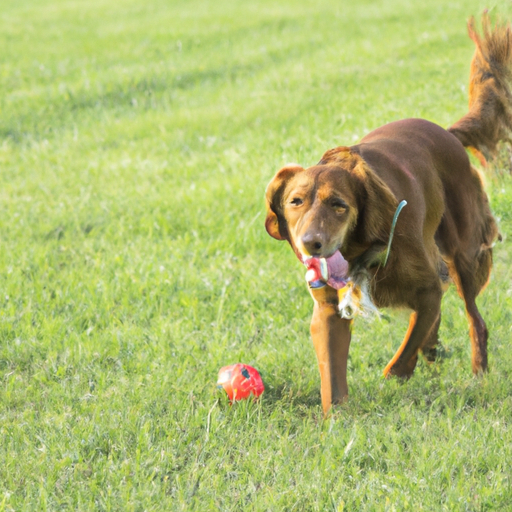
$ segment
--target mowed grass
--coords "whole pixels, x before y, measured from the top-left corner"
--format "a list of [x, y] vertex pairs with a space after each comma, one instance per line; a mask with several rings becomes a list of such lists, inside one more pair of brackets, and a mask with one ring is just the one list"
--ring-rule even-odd
[[[500, 168], [487, 172], [487, 187], [504, 241], [496, 246], [493, 279], [478, 303], [490, 329], [490, 371], [482, 378], [472, 377], [467, 323], [461, 301], [451, 288], [443, 302], [443, 358], [430, 367], [422, 361], [408, 383], [382, 379], [382, 370], [399, 345], [407, 326], [406, 313], [386, 311], [390, 319], [356, 321], [349, 363], [350, 400], [324, 421], [321, 413], [318, 369], [308, 333], [311, 304], [300, 265], [287, 245], [269, 238], [264, 229], [264, 188], [276, 170], [287, 161], [313, 165], [327, 148], [354, 142], [383, 123], [406, 117], [423, 117], [447, 127], [466, 112], [468, 70], [473, 48], [465, 29], [466, 18], [488, 8], [511, 19], [512, 8], [503, 2], [386, 0], [353, 2], [311, 1], [91, 1], [6, 0], [1, 7], [0, 100], [0, 511], [43, 510], [154, 510], [361, 511], [366, 510], [485, 511], [510, 510], [512, 499], [512, 256], [512, 175]], [[241, 361], [258, 367], [267, 387], [262, 399], [230, 406], [214, 384], [220, 366]]]

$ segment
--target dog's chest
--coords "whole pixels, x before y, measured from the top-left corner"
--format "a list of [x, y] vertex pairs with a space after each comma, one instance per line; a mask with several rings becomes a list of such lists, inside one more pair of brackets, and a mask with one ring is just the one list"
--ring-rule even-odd
[[392, 273], [384, 273], [381, 268], [380, 271], [371, 272], [368, 281], [368, 287], [371, 298], [373, 302], [378, 308], [389, 307], [399, 307], [406, 306], [409, 293], [408, 288], [401, 280], [396, 278]]

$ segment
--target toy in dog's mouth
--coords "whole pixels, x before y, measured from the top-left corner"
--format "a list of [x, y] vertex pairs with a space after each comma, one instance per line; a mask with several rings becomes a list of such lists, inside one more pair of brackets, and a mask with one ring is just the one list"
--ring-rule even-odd
[[327, 258], [311, 257], [303, 257], [303, 262], [307, 269], [306, 276], [306, 280], [311, 288], [320, 288], [327, 285], [337, 290], [341, 289], [346, 286], [348, 279], [348, 271], [349, 265], [340, 252], [336, 251], [333, 255]]

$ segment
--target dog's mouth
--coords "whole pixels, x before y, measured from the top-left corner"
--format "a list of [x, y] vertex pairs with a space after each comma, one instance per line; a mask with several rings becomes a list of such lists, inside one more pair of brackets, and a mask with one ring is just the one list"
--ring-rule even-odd
[[337, 249], [333, 255], [327, 258], [323, 258], [312, 256], [303, 256], [302, 260], [307, 269], [306, 276], [306, 280], [311, 288], [319, 288], [327, 285], [337, 290], [346, 286], [348, 279], [348, 271], [349, 265], [342, 255]]

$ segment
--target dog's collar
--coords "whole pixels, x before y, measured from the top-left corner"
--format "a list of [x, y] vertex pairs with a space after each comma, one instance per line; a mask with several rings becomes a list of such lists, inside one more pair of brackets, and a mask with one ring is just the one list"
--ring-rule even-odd
[[402, 200], [397, 207], [393, 219], [389, 238], [385, 257], [383, 265], [385, 267], [388, 261], [389, 255], [394, 234], [395, 227], [398, 219], [398, 217], [403, 208], [407, 205], [407, 201], [406, 200]]
[[394, 232], [400, 212], [407, 203], [405, 200], [402, 200], [397, 207], [392, 222], [391, 231], [386, 244], [382, 242], [375, 242], [350, 262], [351, 268], [351, 275], [356, 275], [361, 272], [377, 267], [381, 268], [385, 267], [388, 261], [391, 249], [392, 241], [394, 236]]

